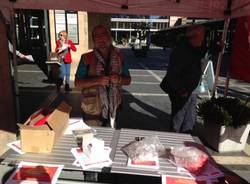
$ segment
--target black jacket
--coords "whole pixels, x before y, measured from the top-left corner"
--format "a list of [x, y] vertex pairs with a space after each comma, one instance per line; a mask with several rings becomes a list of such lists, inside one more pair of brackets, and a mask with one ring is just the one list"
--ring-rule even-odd
[[188, 92], [189, 94], [197, 87], [201, 77], [202, 72], [201, 69], [201, 58], [203, 57], [204, 53], [200, 48], [195, 48], [185, 39], [173, 50], [170, 56], [170, 60], [168, 65], [167, 74], [167, 82], [169, 90], [169, 91], [178, 95], [183, 93]]

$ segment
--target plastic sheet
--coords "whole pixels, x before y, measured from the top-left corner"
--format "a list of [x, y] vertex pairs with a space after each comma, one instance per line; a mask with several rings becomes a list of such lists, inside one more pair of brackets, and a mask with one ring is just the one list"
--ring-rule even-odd
[[161, 154], [165, 153], [165, 148], [160, 142], [159, 138], [156, 136], [153, 136], [149, 137], [145, 137], [138, 141], [133, 141], [126, 145], [121, 148], [124, 153], [134, 162], [143, 161], [147, 161], [154, 160], [160, 156]]
[[170, 159], [176, 163], [176, 165], [182, 167], [186, 169], [190, 172], [195, 174], [199, 174], [203, 169], [207, 163], [209, 158], [207, 154], [200, 150], [194, 147], [191, 147], [182, 146], [178, 147], [173, 147], [170, 151]]

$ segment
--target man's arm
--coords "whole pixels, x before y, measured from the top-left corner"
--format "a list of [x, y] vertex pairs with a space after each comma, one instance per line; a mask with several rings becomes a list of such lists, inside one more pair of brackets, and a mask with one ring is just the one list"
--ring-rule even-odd
[[[16, 55], [23, 59], [25, 59], [25, 55], [20, 52], [21, 51], [16, 50]], [[13, 53], [13, 46], [9, 40], [8, 42], [8, 47], [10, 52]]]

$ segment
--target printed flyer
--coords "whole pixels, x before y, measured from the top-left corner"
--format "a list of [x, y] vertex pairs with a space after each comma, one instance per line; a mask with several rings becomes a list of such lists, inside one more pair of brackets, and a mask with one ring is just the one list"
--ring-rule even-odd
[[151, 160], [141, 161], [133, 162], [129, 157], [128, 159], [127, 166], [130, 167], [134, 167], [148, 169], [159, 169], [159, 161], [157, 157], [155, 160]]
[[18, 167], [12, 174], [7, 181], [6, 184], [52, 184], [56, 184], [56, 182], [62, 170], [63, 166], [64, 165], [45, 164], [41, 164], [29, 162], [21, 162], [18, 166]]

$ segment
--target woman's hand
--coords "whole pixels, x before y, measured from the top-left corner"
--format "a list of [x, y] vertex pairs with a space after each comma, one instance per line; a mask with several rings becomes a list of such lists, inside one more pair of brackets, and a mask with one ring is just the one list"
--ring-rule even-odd
[[109, 84], [109, 80], [110, 80], [108, 76], [99, 76], [101, 77], [97, 77], [96, 81], [98, 85], [107, 86]]

